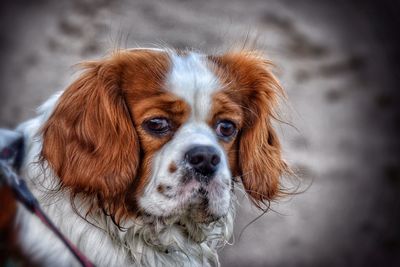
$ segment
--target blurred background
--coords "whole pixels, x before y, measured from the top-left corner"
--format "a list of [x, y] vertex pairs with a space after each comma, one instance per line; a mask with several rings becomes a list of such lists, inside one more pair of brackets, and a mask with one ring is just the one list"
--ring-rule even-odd
[[209, 53], [218, 53], [251, 40], [257, 40], [257, 48], [277, 65], [275, 71], [286, 90], [289, 99], [280, 108], [281, 118], [295, 127], [277, 123], [284, 150], [284, 156], [301, 179], [302, 188], [310, 187], [304, 193], [273, 203], [272, 210], [251, 224], [244, 230], [245, 226], [260, 214], [239, 194], [240, 205], [235, 226], [235, 239], [220, 252], [222, 266], [400, 266], [400, 144], [398, 129], [400, 124], [399, 95], [400, 60], [398, 47], [399, 7], [394, 1], [363, 1], [261, 0], [243, 1], [233, 0], [211, 1], [180, 0], [168, 1], [109, 1], [105, 0], [63, 1], [17, 1], [2, 1], [0, 14], [0, 127], [14, 127], [19, 123], [35, 115], [35, 108], [53, 93], [64, 88], [71, 80], [75, 72], [72, 66], [80, 61], [104, 56], [115, 47], [127, 47], [168, 45], [177, 48], [193, 48]]

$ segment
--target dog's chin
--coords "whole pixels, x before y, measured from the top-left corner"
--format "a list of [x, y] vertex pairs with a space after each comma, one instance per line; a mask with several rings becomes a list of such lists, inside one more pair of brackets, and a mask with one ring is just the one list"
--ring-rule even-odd
[[210, 224], [219, 220], [227, 215], [227, 209], [224, 209], [224, 212], [219, 213], [213, 212], [210, 208], [210, 201], [214, 201], [216, 200], [211, 200], [207, 197], [207, 193], [201, 190], [199, 190], [186, 204], [179, 208], [175, 208], [171, 213], [163, 215], [157, 215], [145, 212], [141, 214], [148, 219], [146, 220], [155, 220], [159, 222], [163, 222], [167, 224], [176, 223], [206, 224]]
[[188, 217], [191, 221], [197, 224], [209, 224], [219, 220], [220, 219], [226, 215], [219, 215], [210, 213], [207, 209], [194, 207], [190, 210], [189, 209]]
[[208, 224], [216, 221], [227, 214], [217, 214], [211, 211], [210, 206], [210, 202], [216, 201], [212, 199], [209, 199], [207, 191], [202, 187], [201, 187], [193, 198], [189, 207], [187, 211], [187, 215], [188, 219], [195, 223]]
[[142, 213], [141, 216], [145, 221], [153, 221], [162, 222], [166, 224], [172, 224], [176, 223], [181, 224], [191, 223], [198, 224], [205, 224], [207, 225], [217, 221], [226, 216], [226, 214], [212, 214], [206, 209], [202, 206], [196, 206], [193, 206], [184, 213], [176, 214], [172, 214], [164, 216], [158, 216], [147, 213]]

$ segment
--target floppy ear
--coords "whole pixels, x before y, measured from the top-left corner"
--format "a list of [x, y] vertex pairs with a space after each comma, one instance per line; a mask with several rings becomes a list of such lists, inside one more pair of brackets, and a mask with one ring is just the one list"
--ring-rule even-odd
[[276, 133], [272, 126], [269, 118], [267, 118], [266, 114], [258, 113], [260, 116], [256, 119], [250, 127], [243, 130], [240, 141], [239, 158], [242, 180], [245, 189], [250, 196], [253, 202], [256, 206], [261, 207], [261, 205], [274, 199], [280, 193], [280, 176], [287, 170], [287, 166], [281, 157], [281, 147]]
[[277, 96], [280, 94], [284, 95], [283, 90], [277, 80], [268, 68], [270, 67], [270, 63], [254, 52], [241, 52], [237, 53], [229, 53], [220, 57], [212, 58], [213, 62], [222, 67], [223, 71], [220, 75], [233, 91], [233, 95], [243, 108], [244, 117], [244, 124], [241, 130], [238, 142], [238, 160], [239, 170], [233, 171], [240, 175], [245, 189], [252, 201], [257, 207], [261, 208], [279, 194], [280, 190], [280, 177], [288, 168], [281, 156], [281, 147], [277, 135], [272, 126], [271, 119], [274, 115], [273, 110], [277, 102]]
[[271, 63], [255, 55], [249, 54], [243, 59], [241, 71], [246, 73], [238, 73], [238, 75], [242, 75], [238, 80], [242, 90], [248, 91], [243, 104], [249, 110], [244, 110], [247, 122], [242, 130], [239, 147], [239, 162], [243, 184], [253, 203], [260, 208], [265, 204], [274, 199], [280, 192], [280, 177], [288, 168], [281, 155], [281, 146], [277, 135], [272, 126], [271, 120], [274, 116], [274, 108], [277, 103], [277, 96], [284, 93], [279, 83], [272, 73], [269, 69]]
[[134, 128], [132, 119], [121, 88], [121, 69], [112, 59], [84, 64], [85, 70], [79, 78], [69, 86], [61, 96], [51, 116], [42, 129], [43, 139], [43, 146], [41, 154], [42, 159], [46, 161], [60, 179], [61, 186], [70, 190], [73, 196], [84, 192], [85, 196], [90, 195], [97, 197], [98, 204], [108, 212], [117, 206], [116, 201], [123, 201], [123, 193], [134, 180], [139, 163], [139, 147], [137, 135]]

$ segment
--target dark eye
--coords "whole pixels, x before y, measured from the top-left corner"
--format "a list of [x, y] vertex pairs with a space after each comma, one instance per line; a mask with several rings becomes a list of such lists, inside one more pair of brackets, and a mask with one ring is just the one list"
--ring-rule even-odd
[[168, 133], [171, 129], [171, 126], [169, 120], [165, 118], [154, 118], [144, 122], [144, 128], [149, 132], [153, 134], [160, 135], [164, 135]]
[[236, 134], [237, 130], [236, 126], [232, 121], [226, 120], [221, 120], [223, 121], [219, 121], [216, 125], [216, 128], [215, 128], [217, 135], [225, 139], [228, 139], [232, 137]]

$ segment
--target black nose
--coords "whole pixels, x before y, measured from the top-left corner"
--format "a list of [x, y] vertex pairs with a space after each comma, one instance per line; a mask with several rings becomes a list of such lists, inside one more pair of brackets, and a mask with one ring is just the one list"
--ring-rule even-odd
[[185, 157], [187, 161], [196, 172], [203, 175], [203, 176], [210, 177], [217, 171], [220, 160], [220, 156], [218, 151], [214, 147], [210, 146], [196, 146], [186, 151]]

